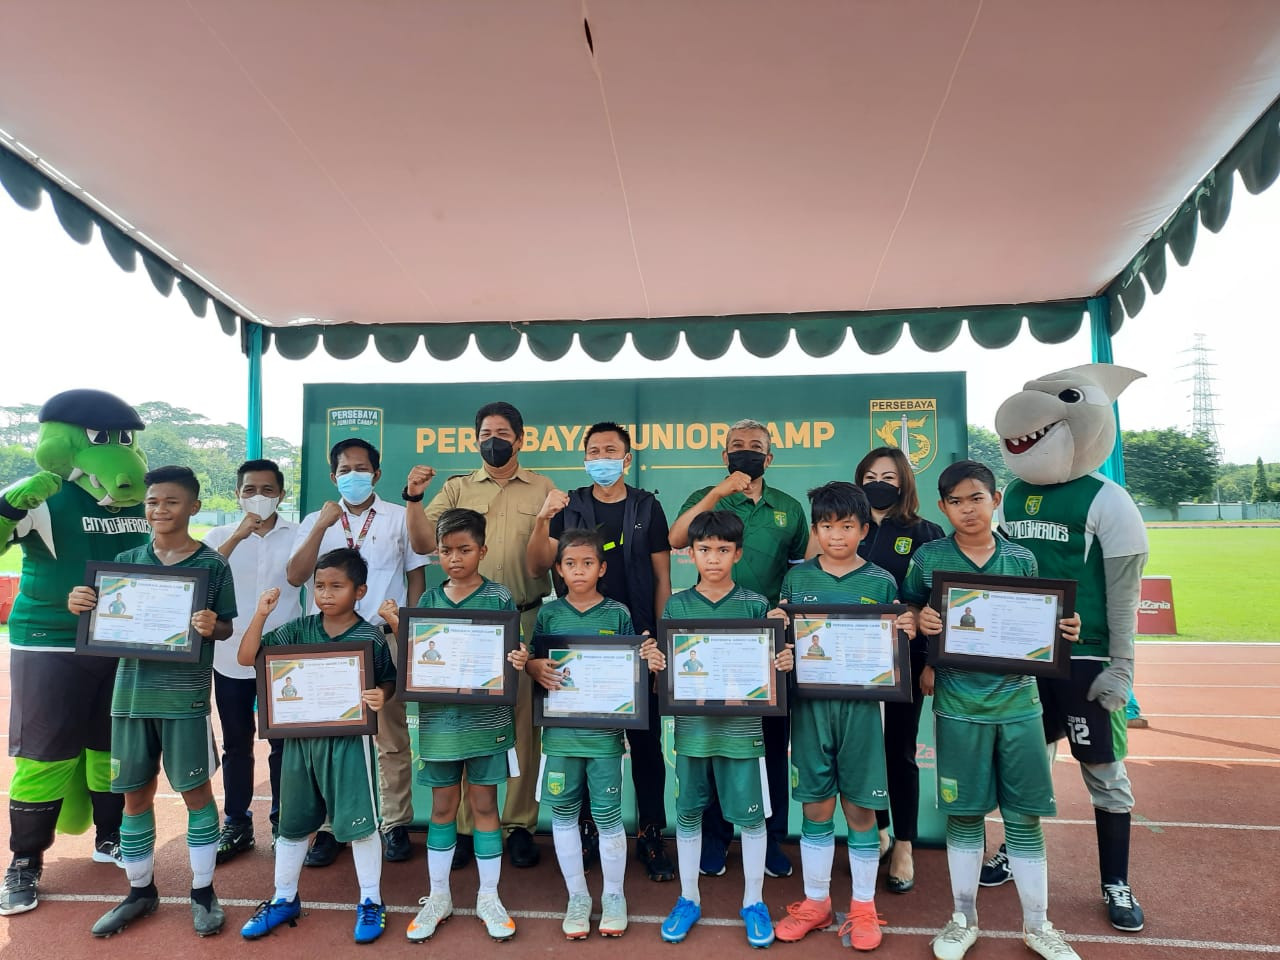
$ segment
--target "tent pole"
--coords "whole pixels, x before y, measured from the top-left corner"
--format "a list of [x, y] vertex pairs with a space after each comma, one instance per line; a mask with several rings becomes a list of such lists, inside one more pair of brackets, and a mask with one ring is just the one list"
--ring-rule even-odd
[[263, 442], [262, 363], [263, 330], [261, 324], [245, 321], [245, 344], [248, 361], [248, 397], [246, 451], [247, 459], [257, 459], [262, 457]]
[[[1114, 363], [1111, 334], [1109, 328], [1109, 304], [1106, 296], [1093, 296], [1086, 302], [1090, 324], [1092, 361], [1096, 363]], [[1118, 403], [1113, 403], [1113, 410], [1116, 422], [1116, 440], [1111, 454], [1098, 470], [1105, 476], [1123, 486], [1125, 481]]]

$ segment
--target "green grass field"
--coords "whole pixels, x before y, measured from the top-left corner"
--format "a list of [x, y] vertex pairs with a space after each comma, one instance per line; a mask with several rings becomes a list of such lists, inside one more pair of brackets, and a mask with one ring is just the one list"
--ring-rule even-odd
[[[1270, 599], [1275, 577], [1280, 568], [1280, 526], [1269, 528], [1221, 527], [1149, 528], [1151, 553], [1146, 573], [1172, 576], [1177, 621], [1180, 633], [1176, 639], [1206, 641], [1280, 641], [1280, 605]], [[12, 549], [0, 556], [0, 573], [17, 573], [20, 561], [20, 550]], [[208, 528], [192, 528], [197, 537], [203, 536]]]

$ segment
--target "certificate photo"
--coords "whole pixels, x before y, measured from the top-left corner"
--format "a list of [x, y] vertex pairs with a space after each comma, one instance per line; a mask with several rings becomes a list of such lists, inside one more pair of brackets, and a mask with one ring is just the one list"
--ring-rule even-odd
[[256, 662], [258, 701], [259, 735], [263, 739], [309, 737], [371, 735], [377, 732], [377, 714], [362, 699], [363, 692], [373, 686], [373, 649], [369, 642], [340, 642], [321, 644], [299, 644], [265, 647], [260, 650]]
[[1060, 679], [1070, 676], [1070, 644], [1061, 637], [1058, 621], [1073, 614], [1077, 583], [1072, 580], [994, 576], [938, 571], [935, 576], [930, 603], [942, 616], [943, 632], [930, 639], [929, 662], [934, 665], [987, 672], [1021, 674]]
[[515, 705], [517, 673], [507, 660], [507, 655], [520, 641], [519, 614], [515, 611], [470, 611], [454, 609], [401, 608], [397, 635], [397, 696], [406, 701]]
[[200, 661], [204, 640], [191, 625], [192, 615], [204, 606], [207, 598], [209, 570], [200, 568], [172, 568], [164, 566], [91, 562], [86, 565], [86, 583], [97, 592], [96, 608], [80, 615], [77, 627], [76, 652], [88, 655], [195, 663]]
[[587, 636], [559, 636], [534, 643], [538, 653], [546, 657], [562, 677], [559, 690], [547, 690], [538, 684], [534, 685], [534, 725], [541, 726], [596, 728], [630, 728], [647, 729], [649, 720], [649, 669], [638, 651], [645, 638], [640, 636], [591, 635]]
[[666, 656], [667, 668], [659, 674], [658, 691], [660, 711], [667, 715], [693, 715], [702, 714], [774, 716], [787, 714], [786, 684], [774, 667], [774, 658], [786, 645], [786, 627], [781, 619], [737, 619], [682, 621], [662, 619], [658, 625], [658, 642]]
[[911, 702], [910, 642], [906, 634], [896, 628], [896, 618], [909, 609], [903, 605], [841, 605], [797, 604], [786, 607], [791, 620], [790, 631], [795, 652], [795, 686], [797, 696], [814, 699], [864, 699], [901, 702]]

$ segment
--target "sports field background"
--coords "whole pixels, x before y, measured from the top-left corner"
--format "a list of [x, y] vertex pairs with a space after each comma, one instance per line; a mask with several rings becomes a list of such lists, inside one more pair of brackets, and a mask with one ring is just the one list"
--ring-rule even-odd
[[[1181, 640], [1251, 642], [1280, 640], [1280, 605], [1271, 600], [1280, 568], [1280, 524], [1264, 527], [1203, 526], [1191, 527], [1149, 527], [1151, 554], [1145, 573], [1172, 576], [1177, 623]], [[0, 573], [17, 573], [22, 551], [13, 548], [0, 556]], [[208, 528], [192, 527], [195, 536], [202, 537]]]

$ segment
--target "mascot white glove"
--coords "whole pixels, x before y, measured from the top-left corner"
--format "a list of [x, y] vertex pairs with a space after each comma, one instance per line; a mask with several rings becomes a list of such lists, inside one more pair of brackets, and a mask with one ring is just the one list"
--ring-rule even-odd
[[1134, 675], [1134, 663], [1133, 659], [1112, 658], [1109, 665], [1095, 678], [1090, 687], [1087, 696], [1088, 701], [1095, 701], [1107, 711], [1113, 712], [1126, 707], [1132, 687]]

